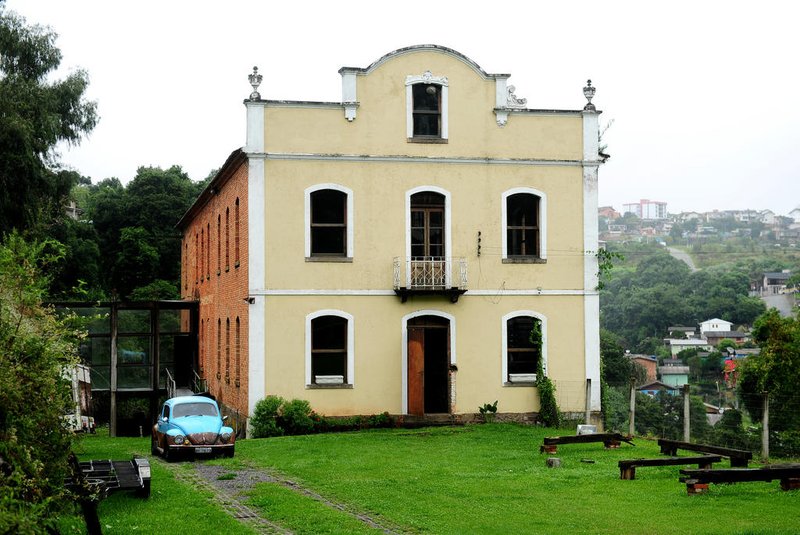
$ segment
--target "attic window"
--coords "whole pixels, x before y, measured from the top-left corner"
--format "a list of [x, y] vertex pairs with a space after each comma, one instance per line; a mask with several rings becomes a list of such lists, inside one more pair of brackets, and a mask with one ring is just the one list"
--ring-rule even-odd
[[448, 138], [448, 81], [446, 77], [433, 76], [430, 71], [426, 71], [423, 75], [406, 77], [407, 134], [408, 142], [437, 143], [446, 143]]
[[421, 83], [412, 86], [413, 102], [413, 135], [415, 138], [420, 136], [429, 137], [440, 137], [441, 129], [441, 86], [434, 84], [427, 84]]

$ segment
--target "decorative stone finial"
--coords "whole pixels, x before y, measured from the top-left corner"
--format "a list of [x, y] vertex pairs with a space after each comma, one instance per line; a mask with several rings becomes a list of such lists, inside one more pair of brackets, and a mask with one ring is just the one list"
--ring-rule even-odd
[[595, 94], [596, 88], [591, 86], [591, 82], [590, 78], [587, 82], [587, 86], [583, 88], [583, 93], [588, 102], [584, 107], [584, 111], [585, 110], [595, 111], [596, 109], [595, 105], [591, 101]]
[[263, 77], [261, 74], [258, 74], [258, 68], [254, 65], [252, 74], [248, 75], [249, 82], [253, 88], [253, 91], [250, 95], [249, 100], [259, 100], [261, 97], [258, 88], [262, 81]]
[[507, 89], [507, 102], [506, 107], [511, 108], [524, 109], [526, 106], [527, 98], [518, 98], [515, 94], [515, 85], [509, 85]]

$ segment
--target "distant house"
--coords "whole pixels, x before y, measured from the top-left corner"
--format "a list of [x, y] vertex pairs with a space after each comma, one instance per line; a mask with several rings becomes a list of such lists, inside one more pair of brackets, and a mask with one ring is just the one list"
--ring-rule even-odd
[[720, 420], [722, 416], [723, 411], [720, 407], [707, 403], [703, 403], [708, 423], [712, 426], [716, 425]]
[[598, 209], [598, 215], [609, 220], [614, 220], [619, 218], [622, 215], [611, 206], [603, 206]]
[[711, 350], [712, 348], [706, 340], [694, 338], [690, 339], [675, 339], [671, 338], [665, 340], [665, 344], [669, 345], [671, 354], [673, 357], [677, 356], [679, 352], [686, 349]]
[[692, 220], [700, 220], [703, 218], [701, 214], [696, 212], [683, 212], [678, 216], [679, 222], [684, 222]]
[[759, 220], [763, 223], [768, 225], [772, 225], [776, 223], [776, 216], [774, 212], [768, 209], [759, 212]]
[[800, 207], [798, 207], [789, 212], [788, 216], [792, 218], [796, 223], [800, 223]]
[[705, 339], [706, 332], [731, 331], [733, 323], [731, 322], [717, 318], [713, 318], [700, 323], [700, 336]]
[[751, 357], [757, 357], [760, 353], [760, 348], [728, 348], [728, 357], [724, 363], [723, 375], [725, 383], [728, 388], [736, 388], [739, 373], [737, 368], [739, 363], [745, 359]]
[[745, 342], [749, 337], [747, 334], [739, 331], [709, 331], [705, 333], [706, 342], [715, 347], [724, 339], [728, 339], [732, 340], [738, 344]]
[[664, 392], [670, 395], [676, 395], [679, 393], [679, 389], [663, 382], [655, 380], [637, 388], [636, 391], [650, 396], [654, 396], [660, 392]]
[[765, 272], [762, 277], [755, 282], [754, 290], [757, 295], [765, 296], [783, 294], [787, 286], [787, 283], [792, 274], [790, 270], [784, 270], [780, 272]]
[[686, 338], [696, 338], [696, 327], [674, 326], [668, 326], [667, 332], [671, 334], [683, 333]]
[[664, 359], [664, 366], [661, 366], [657, 369], [662, 382], [673, 387], [680, 387], [688, 383], [689, 370], [689, 366], [685, 366], [680, 359]]
[[657, 377], [657, 361], [656, 356], [640, 354], [626, 354], [627, 358], [633, 363], [641, 366], [646, 372], [646, 380], [649, 382], [655, 381]]

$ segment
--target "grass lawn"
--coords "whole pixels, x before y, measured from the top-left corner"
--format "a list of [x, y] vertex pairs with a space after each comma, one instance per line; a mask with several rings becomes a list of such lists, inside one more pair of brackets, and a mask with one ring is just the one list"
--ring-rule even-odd
[[[637, 438], [635, 447], [624, 444], [617, 450], [605, 450], [600, 443], [558, 446], [562, 468], [549, 469], [538, 449], [544, 436], [558, 434], [552, 430], [506, 424], [411, 430], [386, 430], [239, 441], [234, 460], [212, 460], [233, 472], [242, 465], [267, 468], [331, 500], [395, 528], [409, 532], [446, 533], [797, 533], [800, 529], [800, 491], [781, 491], [778, 482], [712, 485], [707, 495], [687, 496], [685, 485], [678, 482], [678, 466], [637, 468], [636, 481], [619, 480], [618, 459], [660, 456], [657, 443]], [[247, 528], [228, 517], [204, 495], [194, 498], [191, 486], [174, 478], [173, 471], [190, 469], [189, 463], [166, 464], [153, 462], [152, 496], [148, 501], [117, 494], [100, 504], [101, 523], [110, 526], [109, 533], [153, 532], [153, 522], [185, 532], [248, 533]], [[370, 530], [351, 516], [274, 483], [260, 483], [250, 494], [250, 506], [297, 533], [347, 533]], [[128, 458], [132, 452], [149, 453], [149, 439], [108, 439], [89, 437], [82, 444], [81, 458]], [[727, 460], [717, 467], [729, 467]]]

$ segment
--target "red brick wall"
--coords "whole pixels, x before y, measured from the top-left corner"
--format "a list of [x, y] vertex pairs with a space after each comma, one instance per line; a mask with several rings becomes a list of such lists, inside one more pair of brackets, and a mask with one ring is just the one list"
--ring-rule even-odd
[[[247, 217], [247, 191], [248, 169], [245, 161], [231, 170], [230, 178], [215, 187], [216, 193], [210, 196], [204, 206], [200, 207], [184, 229], [182, 248], [181, 290], [184, 299], [197, 299], [200, 303], [199, 351], [200, 375], [207, 380], [209, 390], [219, 402], [246, 417], [248, 408], [248, 326]], [[239, 322], [239, 363], [237, 372], [236, 318]], [[238, 263], [236, 241], [236, 204], [237, 198], [239, 202], [238, 213]]]

